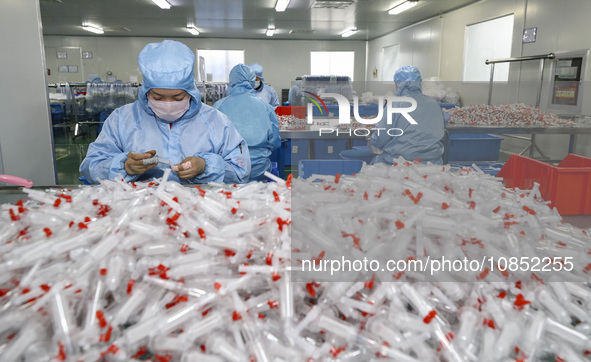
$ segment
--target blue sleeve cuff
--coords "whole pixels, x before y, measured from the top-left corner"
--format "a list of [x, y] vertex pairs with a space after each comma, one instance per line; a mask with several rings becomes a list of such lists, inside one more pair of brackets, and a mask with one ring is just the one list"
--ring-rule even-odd
[[128, 175], [125, 170], [124, 164], [127, 159], [127, 154], [121, 153], [114, 156], [111, 162], [109, 170], [109, 179], [113, 179], [123, 177], [124, 181], [128, 182], [132, 182], [138, 179], [140, 175]]
[[212, 153], [204, 153], [206, 154], [195, 155], [196, 157], [200, 157], [204, 159], [206, 164], [204, 172], [191, 180], [192, 183], [200, 183], [217, 182], [222, 183], [224, 179], [225, 171], [225, 163], [223, 158], [219, 155]]

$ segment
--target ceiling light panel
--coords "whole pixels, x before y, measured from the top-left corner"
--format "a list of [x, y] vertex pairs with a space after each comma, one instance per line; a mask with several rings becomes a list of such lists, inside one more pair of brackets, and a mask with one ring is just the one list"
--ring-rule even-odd
[[82, 24], [82, 28], [87, 31], [97, 34], [104, 34], [104, 30], [102, 28], [86, 24]]
[[290, 0], [277, 0], [276, 4], [275, 9], [277, 12], [284, 12], [288, 6], [290, 2]]
[[358, 29], [357, 28], [354, 28], [350, 29], [341, 34], [343, 38], [344, 37], [349, 37], [356, 34], [358, 31]]
[[152, 0], [154, 3], [162, 9], [170, 9], [172, 5], [165, 0]]
[[197, 35], [201, 34], [200, 33], [197, 28], [196, 28], [193, 26], [187, 26], [187, 31], [193, 35], [197, 36]]
[[388, 11], [389, 15], [396, 15], [401, 13], [417, 5], [418, 4], [418, 0], [408, 0], [401, 3]]
[[339, 9], [344, 9], [355, 3], [355, 0], [317, 0], [313, 3], [312, 8], [318, 8]]

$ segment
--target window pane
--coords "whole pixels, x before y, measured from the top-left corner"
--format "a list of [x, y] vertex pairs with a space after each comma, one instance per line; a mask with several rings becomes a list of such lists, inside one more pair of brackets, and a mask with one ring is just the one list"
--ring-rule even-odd
[[[498, 59], [511, 57], [512, 36], [514, 19], [514, 15], [510, 15], [504, 17], [472, 25], [466, 27], [466, 32], [464, 54], [464, 66], [463, 81], [490, 81], [490, 65], [485, 64], [486, 59]], [[501, 63], [495, 65], [495, 72], [494, 81], [508, 81], [509, 75], [509, 63]]]
[[[197, 49], [197, 59], [202, 56], [205, 61], [205, 69], [206, 79], [200, 79], [200, 81], [225, 82], [229, 82], [229, 71], [235, 66], [244, 62], [244, 50], [211, 50]], [[211, 73], [211, 81], [209, 78]]]
[[330, 75], [349, 76], [353, 82], [354, 78], [354, 58], [355, 52], [351, 51], [342, 52], [336, 51], [329, 52], [313, 51], [311, 53], [311, 75]]

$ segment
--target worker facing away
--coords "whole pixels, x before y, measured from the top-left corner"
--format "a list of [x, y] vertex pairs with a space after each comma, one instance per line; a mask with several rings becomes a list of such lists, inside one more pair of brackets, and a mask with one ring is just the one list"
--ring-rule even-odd
[[[382, 163], [392, 164], [401, 156], [407, 160], [415, 160], [420, 159], [424, 162], [442, 164], [443, 146], [441, 141], [444, 135], [444, 115], [438, 102], [422, 93], [422, 79], [419, 70], [412, 66], [407, 66], [397, 70], [393, 78], [397, 88], [396, 96], [413, 98], [417, 104], [416, 109], [408, 114], [418, 123], [414, 126], [400, 113], [393, 115], [391, 125], [387, 124], [386, 111], [380, 121], [376, 124], [376, 128], [397, 128], [403, 130], [403, 134], [399, 136], [390, 136], [387, 132], [373, 133], [370, 144], [377, 154], [371, 164]], [[391, 107], [404, 107], [409, 104], [403, 102], [398, 104], [394, 103]]]
[[[104, 126], [96, 141], [90, 144], [86, 156], [79, 169], [89, 183], [96, 184], [102, 179], [124, 178], [126, 182], [141, 181], [161, 177], [167, 168], [173, 169], [169, 179], [184, 183], [198, 183], [217, 182], [238, 183], [247, 181], [250, 170], [250, 157], [246, 142], [224, 114], [201, 102], [201, 97], [194, 84], [194, 70], [195, 57], [188, 47], [176, 41], [166, 40], [160, 43], [147, 44], [139, 54], [138, 61], [144, 82], [138, 92], [138, 100], [114, 110], [105, 122]], [[146, 161], [153, 160], [156, 155], [167, 163]]]
[[256, 79], [254, 87], [257, 96], [269, 104], [274, 108], [278, 107], [280, 105], [276, 91], [271, 87], [265, 84], [264, 81], [263, 70], [265, 69], [260, 64], [256, 63], [249, 65], [254, 71], [256, 75]]
[[270, 156], [272, 151], [280, 146], [281, 142], [279, 135], [278, 120], [273, 107], [257, 97], [254, 88], [256, 77], [254, 70], [248, 66], [240, 64], [231, 69], [229, 76], [230, 84], [228, 90], [228, 96], [215, 103], [213, 107], [227, 115], [242, 137], [246, 140], [249, 150], [251, 162], [251, 171], [249, 181], [260, 181], [268, 179], [263, 175], [265, 171], [271, 172], [271, 165]]
[[303, 106], [304, 102], [302, 101], [303, 95], [301, 88], [301, 80], [296, 80], [296, 82], [290, 88], [288, 95], [288, 101], [290, 106]]

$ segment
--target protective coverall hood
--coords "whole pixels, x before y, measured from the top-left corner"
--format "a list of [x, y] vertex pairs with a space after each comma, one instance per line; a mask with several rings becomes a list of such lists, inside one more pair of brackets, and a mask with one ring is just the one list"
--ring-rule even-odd
[[261, 82], [261, 87], [255, 90], [257, 96], [267, 103], [274, 107], [276, 107], [280, 105], [278, 96], [275, 90], [271, 87], [265, 84], [263, 74], [263, 66], [257, 63], [249, 65], [254, 71], [256, 76], [260, 78]]
[[242, 64], [238, 64], [238, 65], [231, 69], [229, 76], [230, 84], [228, 91], [228, 95], [234, 95], [246, 93], [250, 93], [254, 94], [254, 88], [253, 88], [256, 77], [254, 70], [250, 67]]
[[260, 78], [262, 82], [264, 82], [263, 71], [264, 70], [263, 66], [257, 63], [255, 63], [248, 66], [251, 68], [252, 68], [256, 75], [256, 77], [258, 77]]
[[422, 93], [422, 78], [420, 72], [416, 67], [410, 66], [406, 66], [396, 71], [394, 77], [394, 81], [397, 87], [396, 96], [404, 96], [414, 94], [418, 94]]
[[255, 80], [255, 73], [250, 67], [240, 64], [232, 69], [230, 73], [230, 82], [229, 95], [215, 103], [214, 107], [226, 115], [247, 143], [251, 162], [250, 181], [267, 180], [263, 172], [272, 170], [270, 158], [272, 150], [281, 146], [277, 117], [272, 106], [257, 96], [250, 83]]
[[151, 115], [155, 115], [148, 105], [147, 98], [147, 92], [152, 88], [175, 89], [182, 89], [188, 92], [191, 97], [191, 104], [189, 109], [180, 119], [193, 117], [201, 109], [201, 96], [194, 83], [194, 69], [195, 57], [192, 51], [185, 45], [179, 42], [170, 40], [165, 40], [159, 43], [151, 43], [146, 45], [140, 53], [138, 57], [138, 63], [143, 76], [143, 81], [138, 93], [138, 100], [146, 112]]

